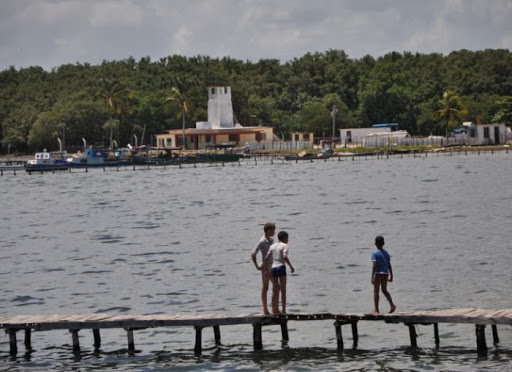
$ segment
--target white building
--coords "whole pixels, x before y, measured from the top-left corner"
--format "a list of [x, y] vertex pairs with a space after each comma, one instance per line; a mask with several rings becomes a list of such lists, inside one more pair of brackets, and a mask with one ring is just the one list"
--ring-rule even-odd
[[155, 135], [158, 147], [163, 148], [169, 148], [178, 147], [184, 149], [193, 150], [204, 149], [221, 145], [224, 146], [241, 146], [247, 143], [254, 143], [258, 144], [263, 141], [272, 140], [274, 136], [272, 127], [265, 126], [249, 127], [242, 127], [239, 123], [235, 124], [231, 96], [231, 87], [227, 86], [211, 86], [207, 88], [208, 94], [208, 121], [200, 122], [196, 122], [196, 128], [185, 128], [185, 140], [183, 137], [183, 129], [173, 129], [165, 131], [165, 133]]
[[234, 128], [234, 124], [232, 104], [231, 93], [231, 87], [227, 86], [212, 86], [208, 88], [208, 102], [207, 106], [208, 110], [208, 122], [196, 122], [196, 129], [211, 129], [230, 128]]
[[506, 125], [502, 123], [496, 124], [478, 124], [470, 123], [470, 126], [465, 123], [463, 124], [468, 127], [467, 136], [467, 141], [469, 145], [490, 145], [505, 144], [507, 141], [507, 133], [509, 130]]
[[371, 127], [363, 128], [351, 128], [339, 129], [340, 133], [341, 145], [344, 147], [350, 146], [375, 147], [383, 146], [391, 144], [398, 144], [399, 140], [410, 136], [406, 130], [398, 130], [398, 123], [386, 123], [384, 124], [375, 124]]

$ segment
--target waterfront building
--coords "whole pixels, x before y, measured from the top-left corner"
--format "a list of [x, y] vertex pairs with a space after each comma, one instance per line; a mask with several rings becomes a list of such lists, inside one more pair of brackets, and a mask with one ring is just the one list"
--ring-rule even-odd
[[227, 86], [211, 86], [207, 88], [208, 92], [208, 121], [196, 122], [196, 128], [185, 128], [185, 141], [183, 141], [183, 129], [172, 129], [156, 135], [157, 146], [161, 148], [183, 148], [191, 150], [199, 150], [219, 146], [226, 147], [230, 145], [233, 147], [239, 146], [243, 146], [247, 143], [259, 143], [263, 141], [272, 141], [274, 138], [273, 127], [265, 126], [243, 126], [235, 122], [235, 116], [233, 110], [231, 96], [231, 87]]

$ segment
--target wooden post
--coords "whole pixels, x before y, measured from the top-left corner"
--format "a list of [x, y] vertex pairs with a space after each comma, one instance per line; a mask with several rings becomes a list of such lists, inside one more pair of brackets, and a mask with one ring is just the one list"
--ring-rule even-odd
[[128, 332], [127, 333], [128, 343], [128, 350], [131, 352], [135, 351], [134, 339], [133, 334], [133, 329], [129, 328], [125, 330]]
[[72, 335], [73, 351], [76, 352], [80, 351], [78, 332], [80, 330], [74, 329], [69, 330], [69, 331]]
[[16, 334], [17, 330], [11, 328], [6, 331], [9, 335], [10, 351], [10, 355], [16, 355], [17, 353], [17, 343]]
[[214, 337], [216, 345], [221, 345], [221, 338], [220, 327], [218, 325], [214, 325], [213, 327], [214, 333]]
[[98, 350], [101, 346], [101, 341], [100, 330], [98, 329], [93, 329], [94, 343], [93, 345], [96, 350]]
[[416, 348], [417, 346], [417, 335], [416, 331], [415, 326], [414, 324], [407, 324], [409, 328], [409, 333], [410, 337], [411, 347]]
[[487, 350], [487, 348], [485, 336], [485, 325], [476, 324], [475, 326], [476, 330], [477, 351], [479, 352], [483, 352]]
[[337, 346], [338, 350], [343, 350], [344, 347], [342, 333], [341, 325], [337, 320], [334, 324], [336, 333], [337, 342]]
[[498, 344], [500, 342], [499, 339], [497, 328], [497, 326], [496, 325], [492, 325], [493, 340], [494, 344]]
[[32, 350], [31, 345], [31, 329], [27, 328], [29, 329], [25, 329], [25, 338], [24, 340], [25, 348], [27, 351], [31, 351]]
[[438, 323], [434, 323], [434, 335], [436, 347], [439, 347], [440, 341], [439, 336]]
[[281, 328], [282, 338], [283, 341], [289, 341], [289, 337], [287, 324], [287, 320], [283, 320], [280, 325]]
[[253, 336], [254, 350], [256, 351], [261, 350], [263, 349], [262, 340], [262, 324], [260, 323], [257, 323], [253, 324]]
[[353, 340], [353, 346], [356, 347], [357, 347], [358, 341], [358, 334], [357, 321], [351, 323], [352, 332]]
[[202, 327], [198, 326], [195, 326], [195, 347], [194, 349], [196, 353], [201, 353], [202, 349]]

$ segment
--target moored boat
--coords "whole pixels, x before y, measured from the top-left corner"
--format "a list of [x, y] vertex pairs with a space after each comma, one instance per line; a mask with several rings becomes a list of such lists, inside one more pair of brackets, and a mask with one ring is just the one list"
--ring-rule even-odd
[[69, 169], [69, 166], [65, 160], [58, 158], [45, 150], [46, 151], [35, 153], [34, 158], [27, 161], [24, 165], [24, 167], [27, 172], [38, 171], [46, 171], [65, 170]]
[[72, 167], [94, 167], [117, 166], [126, 166], [130, 164], [129, 160], [122, 159], [118, 153], [112, 151], [101, 149], [86, 149], [83, 155], [71, 157], [67, 159], [68, 165]]

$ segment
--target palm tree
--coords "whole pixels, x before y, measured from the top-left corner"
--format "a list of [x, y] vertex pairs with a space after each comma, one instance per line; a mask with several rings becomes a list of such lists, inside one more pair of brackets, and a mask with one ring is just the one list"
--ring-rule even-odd
[[456, 91], [452, 90], [448, 90], [444, 92], [442, 99], [438, 103], [441, 109], [433, 113], [433, 119], [444, 119], [446, 122], [446, 136], [448, 139], [448, 132], [449, 128], [453, 122], [461, 122], [461, 116], [466, 115], [468, 111], [462, 102], [459, 96]]
[[176, 102], [180, 110], [177, 115], [178, 120], [181, 116], [182, 122], [182, 149], [186, 149], [185, 136], [185, 121], [186, 113], [188, 113], [189, 103], [188, 97], [186, 95], [183, 90], [177, 87], [173, 87], [171, 90], [172, 92], [171, 96], [167, 97], [163, 102]]
[[114, 116], [115, 114], [119, 115], [125, 111], [130, 111], [130, 100], [133, 96], [133, 92], [120, 82], [107, 80], [108, 79], [99, 79], [98, 89], [96, 93], [96, 96], [104, 101], [105, 108], [109, 116], [108, 124], [110, 129], [109, 142], [109, 149], [113, 148]]

